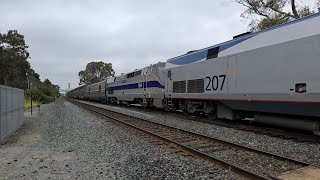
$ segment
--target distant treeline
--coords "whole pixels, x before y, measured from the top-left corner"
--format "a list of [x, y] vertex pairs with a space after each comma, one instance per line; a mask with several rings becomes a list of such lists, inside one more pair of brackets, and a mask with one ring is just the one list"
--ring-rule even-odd
[[[42, 103], [48, 103], [54, 101], [59, 95], [59, 86], [53, 84], [46, 78], [42, 83], [39, 75], [32, 69], [28, 60], [30, 58], [29, 53], [27, 50], [28, 47], [25, 42], [24, 36], [18, 33], [17, 30], [10, 30], [5, 34], [0, 34], [0, 84], [3, 85], [18, 88], [25, 90], [25, 97], [29, 99], [31, 92], [33, 96], [33, 100], [38, 101]], [[33, 84], [29, 90], [28, 82]]]

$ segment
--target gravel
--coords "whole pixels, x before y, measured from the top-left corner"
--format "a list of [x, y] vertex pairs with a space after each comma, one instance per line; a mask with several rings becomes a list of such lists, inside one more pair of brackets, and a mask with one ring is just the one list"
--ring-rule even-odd
[[[209, 154], [215, 157], [216, 157], [233, 164], [242, 164], [243, 168], [252, 170], [256, 173], [265, 175], [266, 177], [269, 175], [274, 175], [289, 171], [300, 168], [304, 167], [303, 166], [284, 161], [280, 161], [276, 159], [273, 159], [269, 157], [263, 156], [248, 152], [240, 151], [229, 150], [225, 151], [220, 151]], [[259, 159], [263, 159], [264, 160], [259, 160]]]
[[180, 155], [167, 148], [151, 144], [122, 127], [118, 126], [107, 120], [93, 115], [67, 102], [61, 97], [55, 102], [41, 107], [41, 111], [37, 116], [27, 117], [24, 124], [5, 144], [0, 147], [0, 179], [113, 179], [240, 179], [238, 177], [229, 172], [200, 160], [185, 156]]
[[320, 166], [320, 144], [305, 143], [292, 141], [249, 132], [214, 125], [201, 122], [198, 122], [184, 119], [182, 114], [180, 118], [160, 111], [140, 112], [137, 110], [122, 107], [106, 105], [103, 104], [93, 103], [97, 106], [137, 117], [156, 122], [186, 130], [194, 132], [211, 137], [217, 138], [242, 145], [262, 150], [291, 158], [315, 164]]

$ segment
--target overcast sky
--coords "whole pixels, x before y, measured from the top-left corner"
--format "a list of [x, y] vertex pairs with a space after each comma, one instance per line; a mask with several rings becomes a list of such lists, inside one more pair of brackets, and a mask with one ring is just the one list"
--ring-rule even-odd
[[79, 83], [78, 72], [84, 69], [87, 63], [93, 61], [102, 61], [112, 63], [117, 75], [161, 61], [183, 54], [189, 51], [206, 47], [231, 39], [235, 35], [245, 32], [249, 22], [241, 20], [240, 15], [245, 9], [236, 3], [224, 3], [232, 0], [163, 0], [159, 1], [143, 0], [45, 0], [0, 0], [0, 32], [5, 33], [10, 29], [16, 29], [19, 33], [24, 35], [31, 57], [29, 61], [33, 69], [39, 74], [42, 80], [47, 78], [64, 89], [70, 81], [72, 89]]

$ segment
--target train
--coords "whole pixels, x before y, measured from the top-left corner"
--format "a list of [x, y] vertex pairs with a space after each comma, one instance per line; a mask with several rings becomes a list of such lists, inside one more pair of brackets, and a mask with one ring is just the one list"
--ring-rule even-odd
[[183, 55], [169, 59], [165, 62], [159, 62], [137, 70], [114, 77], [109, 78], [96, 84], [81, 86], [67, 93], [67, 97], [89, 100], [98, 100], [105, 103], [128, 104], [139, 104], [144, 107], [150, 106], [164, 109], [168, 111], [181, 111], [193, 114], [203, 114], [213, 116], [220, 119], [233, 120], [250, 120], [275, 126], [291, 128], [313, 132], [320, 136], [320, 82], [319, 78], [320, 58], [320, 14], [317, 13], [267, 29], [252, 33], [248, 32], [236, 36], [231, 40], [212, 46], [198, 50], [191, 51]]

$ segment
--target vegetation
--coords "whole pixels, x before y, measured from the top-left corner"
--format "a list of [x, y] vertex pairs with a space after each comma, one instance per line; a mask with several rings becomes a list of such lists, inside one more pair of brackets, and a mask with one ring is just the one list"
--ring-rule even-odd
[[88, 63], [85, 70], [80, 71], [78, 75], [80, 79], [79, 85], [86, 84], [90, 84], [102, 81], [109, 77], [114, 76], [115, 72], [112, 67], [112, 64], [110, 63], [105, 63], [101, 61], [99, 62], [92, 62]]
[[[53, 84], [47, 79], [43, 82], [41, 82], [40, 77], [31, 67], [29, 62], [27, 61], [29, 57], [29, 53], [27, 50], [28, 47], [25, 42], [24, 36], [20, 34], [15, 30], [9, 30], [7, 34], [0, 34], [0, 84], [13, 87], [18, 88], [25, 90], [25, 97], [29, 98], [32, 92], [33, 96], [33, 100], [38, 101], [41, 103], [48, 103], [54, 101], [59, 95], [59, 86]], [[28, 82], [33, 83], [29, 90]]]
[[32, 81], [32, 86], [30, 86], [30, 89], [26, 89], [25, 92], [25, 96], [30, 98], [32, 93], [32, 99], [41, 103], [44, 104], [52, 102], [59, 96], [59, 86], [55, 85], [54, 85], [47, 79], [44, 80], [44, 82], [42, 82], [34, 77], [30, 76], [32, 77], [29, 77], [31, 83]]
[[242, 18], [251, 20], [249, 27], [250, 31], [257, 31], [261, 30], [277, 25], [312, 14], [320, 11], [320, 0], [315, 5], [314, 7], [304, 6], [297, 3], [296, 0], [233, 0], [236, 2], [246, 7], [246, 9], [241, 15]]
[[[24, 109], [30, 109], [31, 107], [31, 100], [26, 98], [24, 100]], [[32, 104], [32, 106], [33, 108], [38, 107], [42, 104], [41, 103], [37, 101], [33, 101]]]

